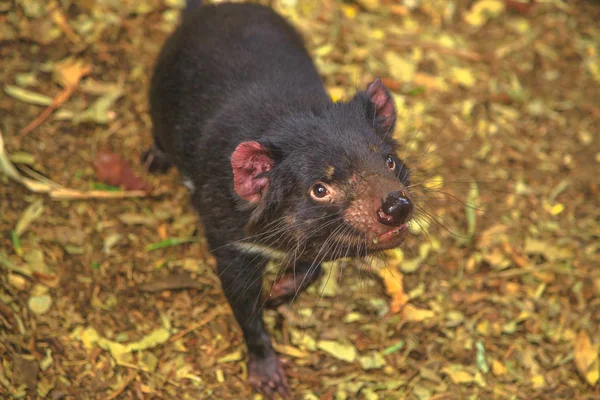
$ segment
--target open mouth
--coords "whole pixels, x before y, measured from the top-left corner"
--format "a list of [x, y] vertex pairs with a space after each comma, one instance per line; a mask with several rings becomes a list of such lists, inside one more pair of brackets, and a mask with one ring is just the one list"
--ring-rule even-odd
[[402, 224], [402, 225], [380, 235], [375, 239], [373, 239], [373, 244], [377, 247], [386, 248], [398, 246], [402, 241], [407, 230], [406, 224]]

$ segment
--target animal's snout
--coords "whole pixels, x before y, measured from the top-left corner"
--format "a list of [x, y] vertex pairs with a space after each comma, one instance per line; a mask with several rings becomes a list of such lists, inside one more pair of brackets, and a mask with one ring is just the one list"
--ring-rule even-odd
[[399, 226], [407, 222], [412, 212], [412, 203], [405, 193], [398, 191], [397, 191], [386, 194], [388, 195], [382, 200], [382, 204], [377, 213], [379, 222], [385, 225], [392, 226]]

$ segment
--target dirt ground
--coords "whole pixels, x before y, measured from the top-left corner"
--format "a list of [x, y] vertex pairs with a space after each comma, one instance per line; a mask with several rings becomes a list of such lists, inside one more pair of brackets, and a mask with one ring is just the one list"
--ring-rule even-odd
[[[370, 259], [328, 264], [328, 276], [289, 306], [266, 312], [265, 319], [285, 366], [295, 399], [599, 399], [600, 266], [600, 2], [548, 0], [530, 3], [513, 0], [405, 0], [317, 1], [281, 0], [268, 2], [301, 29], [333, 99], [346, 99], [377, 75], [393, 90], [398, 108], [397, 137], [422, 195], [417, 196], [422, 212], [401, 250], [388, 252], [385, 264]], [[0, 397], [70, 399], [253, 399], [246, 383], [245, 350], [239, 330], [221, 292], [186, 192], [175, 170], [161, 177], [145, 175], [138, 156], [151, 142], [146, 92], [154, 58], [179, 16], [177, 0], [0, 0], [0, 128], [5, 148], [0, 154]], [[153, 190], [137, 197], [103, 182], [93, 164], [102, 150], [120, 156]]]

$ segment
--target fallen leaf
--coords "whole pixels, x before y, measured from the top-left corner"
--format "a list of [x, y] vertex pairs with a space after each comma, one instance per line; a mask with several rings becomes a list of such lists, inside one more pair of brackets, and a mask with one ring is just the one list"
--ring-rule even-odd
[[182, 273], [172, 273], [165, 277], [155, 281], [141, 284], [137, 286], [138, 290], [148, 292], [158, 292], [166, 290], [186, 289], [190, 288], [201, 289], [206, 286], [193, 279], [189, 273], [184, 272]]
[[403, 319], [407, 321], [420, 322], [435, 316], [435, 313], [431, 310], [424, 309], [418, 308], [410, 304], [406, 304], [402, 310]]
[[454, 82], [461, 86], [466, 88], [470, 88], [474, 86], [476, 82], [475, 78], [473, 75], [471, 70], [467, 68], [453, 67], [451, 71], [451, 75]]
[[43, 371], [47, 370], [53, 363], [52, 350], [49, 348], [46, 349], [46, 354], [45, 358], [40, 361], [39, 366], [40, 364], [40, 369]]
[[364, 370], [376, 369], [380, 369], [386, 365], [386, 360], [381, 354], [377, 352], [372, 353], [364, 356], [360, 356], [359, 359], [361, 366]]
[[45, 314], [49, 311], [52, 304], [52, 298], [48, 295], [43, 295], [39, 296], [33, 296], [29, 298], [28, 303], [29, 309], [36, 314], [41, 315]]
[[100, 97], [87, 109], [84, 112], [76, 114], [72, 118], [75, 123], [90, 122], [94, 122], [100, 124], [106, 124], [115, 119], [115, 113], [111, 109], [116, 101], [123, 95], [122, 89], [114, 92], [108, 93]]
[[443, 367], [442, 372], [449, 376], [453, 382], [453, 383], [457, 384], [461, 384], [472, 383], [474, 380], [474, 376], [470, 373], [465, 370], [463, 366], [455, 364]]
[[396, 352], [401, 350], [405, 345], [405, 341], [402, 340], [397, 343], [384, 349], [383, 354], [386, 355], [392, 354]]
[[127, 190], [148, 190], [149, 186], [143, 181], [135, 175], [129, 164], [119, 156], [106, 150], [98, 151], [94, 164], [98, 180], [106, 184], [122, 187]]
[[117, 245], [120, 240], [122, 236], [122, 235], [118, 233], [113, 233], [109, 235], [104, 239], [103, 252], [108, 255], [111, 254], [112, 249]]
[[486, 375], [489, 371], [489, 367], [487, 363], [485, 353], [485, 349], [484, 345], [482, 341], [478, 340], [476, 343], [477, 354], [476, 355], [476, 361], [478, 369]]
[[35, 359], [31, 359], [23, 357], [17, 356], [14, 360], [14, 378], [16, 378], [16, 383], [24, 383], [30, 393], [35, 393], [37, 385], [39, 369], [38, 363]]
[[384, 283], [386, 292], [391, 299], [390, 304], [390, 313], [398, 313], [402, 307], [408, 302], [409, 298], [404, 292], [403, 285], [403, 274], [390, 266], [386, 268], [381, 268], [378, 272]]
[[411, 82], [414, 78], [417, 66], [413, 61], [407, 59], [400, 56], [392, 51], [388, 51], [384, 53], [384, 58], [389, 70], [390, 75], [396, 80], [400, 82]]
[[304, 358], [308, 357], [309, 354], [295, 347], [289, 345], [281, 344], [274, 343], [273, 346], [276, 352], [292, 357], [299, 358]]
[[236, 351], [217, 359], [217, 363], [225, 363], [239, 361], [243, 358], [242, 354], [240, 351]]
[[50, 274], [50, 271], [45, 261], [45, 257], [43, 252], [40, 248], [35, 248], [28, 251], [24, 254], [24, 260], [29, 266], [33, 272], [38, 272], [44, 274]]
[[42, 213], [44, 209], [42, 199], [38, 199], [29, 205], [24, 211], [16, 225], [15, 230], [16, 235], [20, 237], [27, 229]]
[[492, 371], [495, 376], [501, 376], [506, 374], [507, 373], [507, 369], [502, 363], [497, 360], [494, 360], [492, 363]]
[[90, 72], [91, 68], [90, 66], [85, 64], [83, 60], [79, 60], [69, 57], [55, 64], [53, 72], [53, 76], [55, 81], [65, 88], [76, 86], [82, 78]]
[[28, 90], [15, 86], [9, 85], [5, 85], [4, 90], [6, 94], [22, 102], [30, 104], [48, 106], [54, 101], [51, 97], [44, 95]]
[[534, 6], [535, 5], [535, 1], [534, 0], [530, 0], [526, 3], [522, 2], [523, 1], [509, 0], [504, 0], [504, 2], [506, 9], [508, 9], [516, 11], [519, 13], [524, 14], [528, 14]]
[[577, 370], [587, 383], [593, 386], [598, 382], [600, 373], [600, 363], [597, 346], [593, 346], [589, 337], [586, 331], [580, 330], [575, 340], [574, 347], [574, 359]]
[[497, 17], [499, 15], [504, 11], [505, 5], [503, 1], [499, 0], [480, 0], [473, 5], [469, 11], [464, 16], [465, 21], [469, 24], [473, 26], [479, 27], [483, 25], [491, 18]]
[[[118, 363], [129, 362], [131, 358], [131, 352], [149, 349], [157, 346], [166, 343], [170, 337], [170, 333], [168, 327], [164, 326], [154, 330], [137, 341], [124, 344], [109, 340], [100, 336], [94, 328], [90, 327], [85, 328], [80, 326], [74, 329], [71, 335], [74, 339], [80, 340], [86, 349], [90, 350], [96, 345], [101, 348], [110, 352], [112, 356]], [[163, 324], [165, 323], [163, 319]]]
[[146, 371], [153, 372], [155, 371], [158, 365], [158, 358], [151, 352], [147, 351], [143, 351], [138, 357], [137, 364], [141, 367]]
[[197, 241], [197, 239], [193, 238], [169, 238], [156, 243], [150, 244], [145, 247], [145, 251], [149, 252], [152, 251], [164, 248], [176, 246], [182, 244], [189, 243]]
[[317, 342], [317, 347], [322, 350], [341, 360], [348, 362], [354, 362], [356, 358], [357, 354], [356, 348], [352, 345], [348, 344], [343, 344], [335, 341], [327, 340], [321, 340]]
[[548, 260], [553, 262], [559, 260], [567, 260], [573, 258], [573, 252], [570, 248], [564, 247], [559, 247], [552, 244], [552, 243], [530, 238], [526, 238], [524, 250], [525, 254], [540, 254], [545, 256]]

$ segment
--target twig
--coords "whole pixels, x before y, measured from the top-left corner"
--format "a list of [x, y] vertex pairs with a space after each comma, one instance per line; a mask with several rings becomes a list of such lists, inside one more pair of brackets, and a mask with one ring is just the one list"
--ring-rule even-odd
[[204, 318], [196, 323], [189, 326], [175, 335], [171, 337], [168, 341], [169, 344], [181, 338], [194, 330], [199, 328], [205, 325], [212, 320], [217, 316], [223, 312], [222, 307], [219, 307], [211, 312]]
[[130, 369], [128, 374], [125, 378], [123, 382], [112, 394], [105, 398], [105, 400], [112, 400], [116, 398], [122, 393], [135, 377], [137, 373], [134, 369]]
[[392, 48], [401, 49], [418, 47], [435, 51], [442, 54], [455, 56], [476, 62], [481, 62], [484, 58], [484, 56], [476, 52], [468, 50], [461, 50], [449, 48], [435, 43], [416, 40], [390, 40], [389, 43]]
[[80, 191], [72, 189], [61, 188], [59, 189], [54, 189], [49, 192], [51, 200], [71, 200], [94, 199], [118, 199], [140, 197], [146, 197], [148, 193], [140, 190], [130, 191], [100, 191], [96, 190], [86, 191]]
[[135, 370], [141, 371], [155, 376], [167, 382], [176, 387], [180, 387], [179, 383], [157, 372], [153, 372], [147, 369], [134, 364], [122, 361], [118, 361], [117, 363], [120, 367], [121, 366]]
[[19, 135], [24, 136], [33, 130], [37, 127], [52, 114], [52, 112], [67, 100], [72, 94], [75, 90], [75, 86], [70, 86], [62, 91], [55, 97], [50, 105], [36, 118], [32, 121], [25, 127], [20, 130]]
[[83, 77], [91, 72], [91, 66], [86, 66], [81, 70], [72, 83], [55, 97], [52, 102], [40, 115], [25, 127], [20, 130], [19, 135], [24, 136], [36, 128], [50, 116], [52, 112], [69, 99], [76, 89], [80, 81]]

